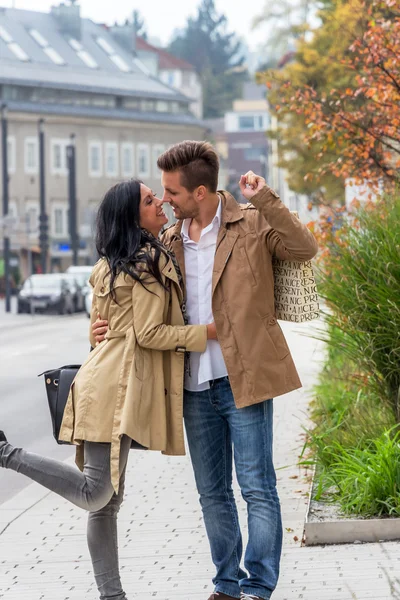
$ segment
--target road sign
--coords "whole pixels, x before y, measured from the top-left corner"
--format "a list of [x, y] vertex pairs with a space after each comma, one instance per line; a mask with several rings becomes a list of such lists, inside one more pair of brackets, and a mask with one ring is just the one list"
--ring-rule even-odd
[[18, 218], [8, 214], [6, 216], [0, 217], [0, 227], [3, 231], [3, 236], [7, 237], [17, 229], [20, 223], [19, 219]]

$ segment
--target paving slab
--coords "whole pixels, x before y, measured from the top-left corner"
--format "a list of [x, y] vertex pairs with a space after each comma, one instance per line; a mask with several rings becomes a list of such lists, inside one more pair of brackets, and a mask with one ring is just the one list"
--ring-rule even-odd
[[[282, 324], [305, 386], [300, 390], [275, 400], [275, 460], [284, 521], [284, 543], [280, 583], [273, 597], [277, 600], [386, 600], [400, 597], [400, 586], [397, 578], [400, 573], [400, 545], [396, 543], [370, 544], [355, 544], [319, 547], [303, 547], [301, 543], [308, 500], [309, 480], [308, 473], [298, 467], [297, 462], [304, 440], [304, 427], [308, 425], [308, 407], [311, 387], [320, 368], [323, 351], [321, 344], [303, 335], [311, 326]], [[120, 561], [123, 581], [129, 600], [207, 600], [212, 589], [213, 570], [189, 457], [165, 457], [153, 452], [131, 451], [127, 473], [126, 497], [119, 518]], [[86, 541], [86, 514], [66, 501], [33, 484], [0, 507], [0, 600], [96, 600], [98, 595], [94, 582]], [[246, 542], [246, 508], [235, 483], [235, 490], [244, 537]]]

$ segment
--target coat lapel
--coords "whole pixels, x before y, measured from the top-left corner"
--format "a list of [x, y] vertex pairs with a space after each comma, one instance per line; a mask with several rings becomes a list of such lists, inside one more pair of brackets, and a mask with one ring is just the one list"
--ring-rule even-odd
[[217, 241], [217, 246], [214, 261], [214, 265], [212, 279], [212, 294], [214, 294], [215, 289], [221, 277], [227, 263], [231, 255], [234, 246], [240, 234], [221, 226], [219, 233]]
[[239, 235], [240, 234], [230, 229], [230, 224], [239, 221], [243, 218], [242, 211], [234, 198], [227, 191], [220, 191], [218, 192], [222, 199], [222, 224], [218, 233], [214, 263], [212, 282], [212, 295], [216, 288], [232, 252]]
[[167, 263], [162, 270], [163, 275], [169, 279], [174, 282], [178, 293], [179, 301], [182, 302], [183, 300], [183, 296], [184, 292], [181, 288], [178, 276], [173, 262], [170, 257]]

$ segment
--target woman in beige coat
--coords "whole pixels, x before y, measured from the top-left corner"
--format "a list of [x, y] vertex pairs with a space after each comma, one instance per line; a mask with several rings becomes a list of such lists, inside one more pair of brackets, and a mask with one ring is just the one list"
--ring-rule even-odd
[[[123, 496], [125, 470], [130, 447], [137, 445], [169, 454], [185, 454], [182, 417], [184, 367], [186, 351], [204, 352], [207, 339], [216, 338], [215, 325], [186, 325], [180, 272], [174, 257], [158, 240], [158, 234], [167, 221], [161, 202], [148, 187], [135, 179], [115, 185], [105, 196], [98, 210], [96, 244], [101, 259], [94, 267], [91, 282], [93, 289], [92, 322], [100, 315], [109, 322], [107, 341], [95, 347], [79, 371], [72, 385], [59, 438], [77, 445], [77, 463], [81, 472], [69, 465], [32, 454], [9, 444], [4, 433], [0, 430], [0, 466], [20, 472], [89, 512], [88, 543], [101, 600], [127, 600], [119, 577], [117, 538], [117, 515]], [[96, 343], [91, 336], [92, 347]]]

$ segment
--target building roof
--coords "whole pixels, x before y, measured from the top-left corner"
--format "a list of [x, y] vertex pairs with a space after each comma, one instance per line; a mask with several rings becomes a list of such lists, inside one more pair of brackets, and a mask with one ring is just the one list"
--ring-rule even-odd
[[261, 100], [266, 100], [266, 86], [261, 84], [261, 85], [254, 82], [245, 82], [243, 87], [243, 91], [242, 98], [244, 100], [252, 101]]
[[10, 112], [18, 112], [49, 115], [60, 115], [80, 117], [87, 117], [105, 119], [160, 123], [196, 126], [205, 128], [205, 123], [189, 113], [179, 114], [170, 113], [138, 111], [120, 108], [105, 108], [80, 105], [70, 105], [11, 101], [7, 103], [7, 107]]
[[139, 35], [136, 39], [136, 47], [138, 51], [142, 51], [156, 53], [159, 58], [159, 70], [173, 70], [177, 69], [182, 70], [195, 71], [195, 67], [193, 65], [186, 61], [174, 56], [165, 50], [157, 47], [150, 44], [145, 40], [141, 37]]
[[81, 38], [71, 42], [71, 36], [60, 32], [59, 23], [54, 14], [15, 9], [0, 8], [0, 83], [57, 88], [85, 90], [93, 92], [129, 95], [188, 101], [186, 97], [154, 77], [150, 76], [128, 50], [124, 49], [104, 26], [96, 24], [88, 19], [81, 19]]

